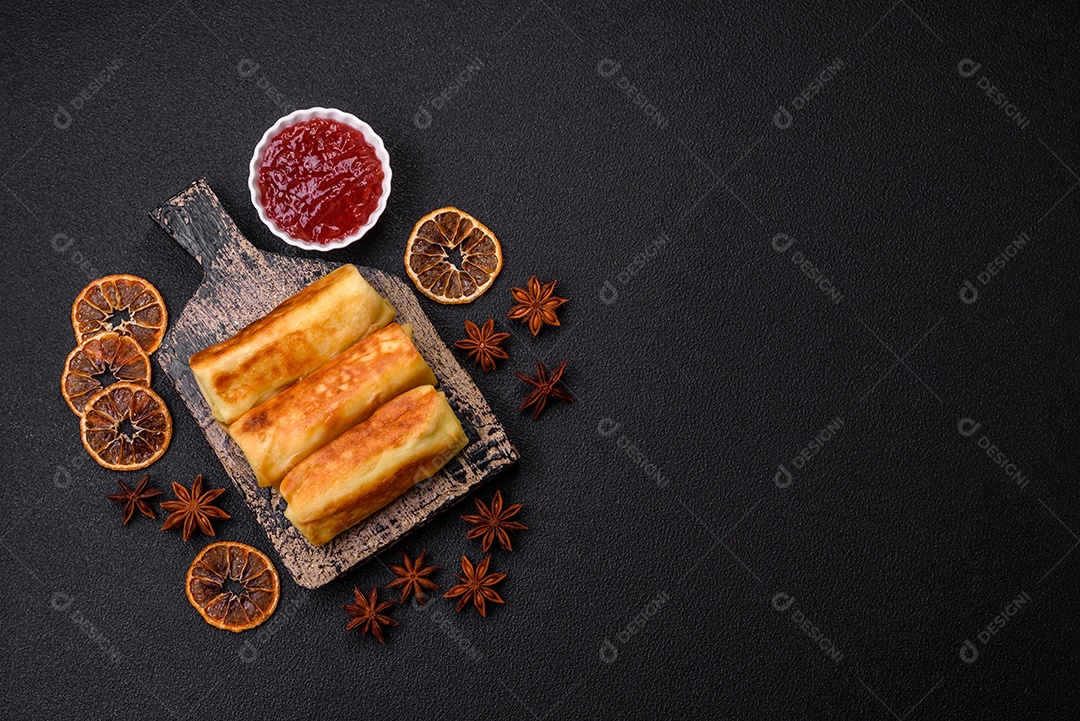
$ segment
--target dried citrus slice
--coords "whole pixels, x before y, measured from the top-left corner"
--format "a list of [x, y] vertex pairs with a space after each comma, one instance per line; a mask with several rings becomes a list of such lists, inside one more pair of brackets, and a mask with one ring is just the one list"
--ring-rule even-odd
[[80, 425], [82, 444], [98, 464], [112, 470], [136, 470], [150, 465], [165, 452], [171, 439], [172, 421], [167, 408], [161, 398], [149, 388], [131, 382], [123, 381], [106, 387], [90, 398], [86, 404]]
[[266, 620], [275, 611], [280, 595], [280, 581], [277, 571], [268, 557], [257, 549], [239, 542], [226, 541], [213, 543], [205, 547], [196, 557], [189, 568], [186, 578], [186, 596], [207, 623], [221, 629], [238, 632], [254, 628]]
[[116, 381], [127, 381], [144, 386], [149, 386], [151, 374], [150, 360], [133, 338], [110, 332], [95, 336], [85, 341], [69, 354], [66, 360], [61, 383], [63, 397], [73, 412], [81, 416], [89, 399], [104, 387], [101, 378], [108, 371]]
[[[445, 304], [461, 304], [468, 303], [480, 296], [491, 286], [503, 266], [501, 247], [495, 235], [474, 217], [454, 207], [444, 207], [427, 214], [417, 222], [407, 243], [405, 255], [405, 270], [420, 292], [435, 301]], [[455, 255], [460, 255], [460, 264], [455, 262]]]
[[80, 292], [72, 307], [72, 320], [77, 342], [81, 344], [87, 339], [106, 332], [112, 332], [133, 337], [146, 354], [153, 353], [160, 345], [167, 323], [167, 311], [163, 300], [157, 289], [146, 280], [132, 275], [116, 274], [94, 280]]

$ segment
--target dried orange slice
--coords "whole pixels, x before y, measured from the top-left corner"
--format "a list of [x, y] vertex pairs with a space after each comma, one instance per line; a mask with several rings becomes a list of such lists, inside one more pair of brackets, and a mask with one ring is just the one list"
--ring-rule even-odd
[[205, 547], [196, 557], [189, 568], [186, 578], [186, 596], [207, 623], [221, 629], [238, 632], [254, 628], [266, 620], [276, 609], [280, 596], [280, 581], [277, 571], [268, 557], [255, 548], [239, 542], [226, 541], [213, 543]]
[[87, 339], [109, 331], [133, 337], [146, 354], [153, 353], [160, 345], [167, 323], [167, 311], [163, 300], [157, 289], [146, 280], [132, 275], [116, 274], [94, 280], [80, 292], [72, 307], [72, 320], [77, 342], [81, 344]]
[[406, 271], [420, 292], [435, 301], [445, 304], [462, 304], [471, 302], [484, 293], [492, 284], [503, 266], [501, 247], [495, 235], [474, 217], [454, 207], [444, 207], [425, 215], [416, 224], [406, 246], [405, 259]]
[[71, 352], [67, 357], [61, 383], [63, 397], [73, 412], [81, 416], [89, 399], [104, 386], [100, 378], [108, 371], [116, 381], [126, 381], [149, 387], [151, 374], [150, 360], [132, 337], [111, 333], [105, 333], [88, 339]]
[[171, 439], [172, 421], [167, 408], [161, 398], [149, 388], [131, 382], [123, 381], [106, 387], [90, 398], [86, 404], [80, 425], [81, 436], [84, 447], [97, 463], [110, 470], [136, 470], [150, 465], [165, 452]]

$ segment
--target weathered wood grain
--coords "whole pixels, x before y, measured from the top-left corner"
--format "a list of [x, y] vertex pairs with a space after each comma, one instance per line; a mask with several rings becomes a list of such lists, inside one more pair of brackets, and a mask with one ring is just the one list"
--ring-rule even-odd
[[311, 589], [326, 584], [387, 547], [517, 459], [518, 453], [471, 378], [460, 366], [422, 310], [413, 291], [401, 280], [375, 268], [358, 268], [367, 281], [396, 307], [398, 322], [413, 324], [415, 345], [431, 367], [470, 439], [470, 444], [436, 475], [418, 484], [388, 506], [322, 547], [314, 547], [282, 516], [286, 504], [274, 488], [260, 488], [241, 450], [212, 416], [187, 363], [190, 355], [225, 339], [296, 292], [340, 265], [322, 260], [283, 257], [258, 251], [241, 233], [205, 180], [199, 180], [152, 212], [150, 217], [203, 265], [205, 279], [181, 313], [175, 316], [156, 356], [164, 372], [169, 376], [244, 500], [266, 531], [282, 562], [298, 584]]

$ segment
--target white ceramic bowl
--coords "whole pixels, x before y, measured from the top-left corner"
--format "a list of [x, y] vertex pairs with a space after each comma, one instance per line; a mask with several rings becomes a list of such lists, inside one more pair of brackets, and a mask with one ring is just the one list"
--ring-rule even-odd
[[[314, 107], [295, 111], [281, 118], [265, 132], [255, 148], [249, 167], [249, 189], [252, 202], [261, 220], [273, 234], [288, 244], [308, 250], [327, 251], [347, 246], [363, 236], [377, 221], [386, 207], [391, 188], [391, 170], [388, 153], [380, 136], [365, 122], [353, 115], [333, 108]], [[294, 238], [284, 231], [266, 214], [258, 184], [258, 171], [263, 159], [266, 147], [272, 138], [285, 127], [312, 118], [324, 118], [340, 122], [358, 129], [373, 148], [382, 166], [383, 176], [382, 190], [376, 207], [365, 224], [355, 232], [339, 240], [330, 243], [320, 244]]]

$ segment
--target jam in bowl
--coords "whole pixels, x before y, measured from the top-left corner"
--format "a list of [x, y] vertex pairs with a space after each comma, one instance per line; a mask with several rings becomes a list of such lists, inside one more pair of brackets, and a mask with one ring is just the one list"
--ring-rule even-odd
[[249, 179], [252, 200], [262, 220], [275, 235], [293, 245], [306, 249], [325, 250], [343, 247], [359, 238], [374, 224], [385, 207], [390, 190], [391, 174], [388, 155], [380, 137], [365, 123], [354, 116], [333, 109], [314, 108], [295, 112], [281, 119], [265, 133], [252, 158]]

